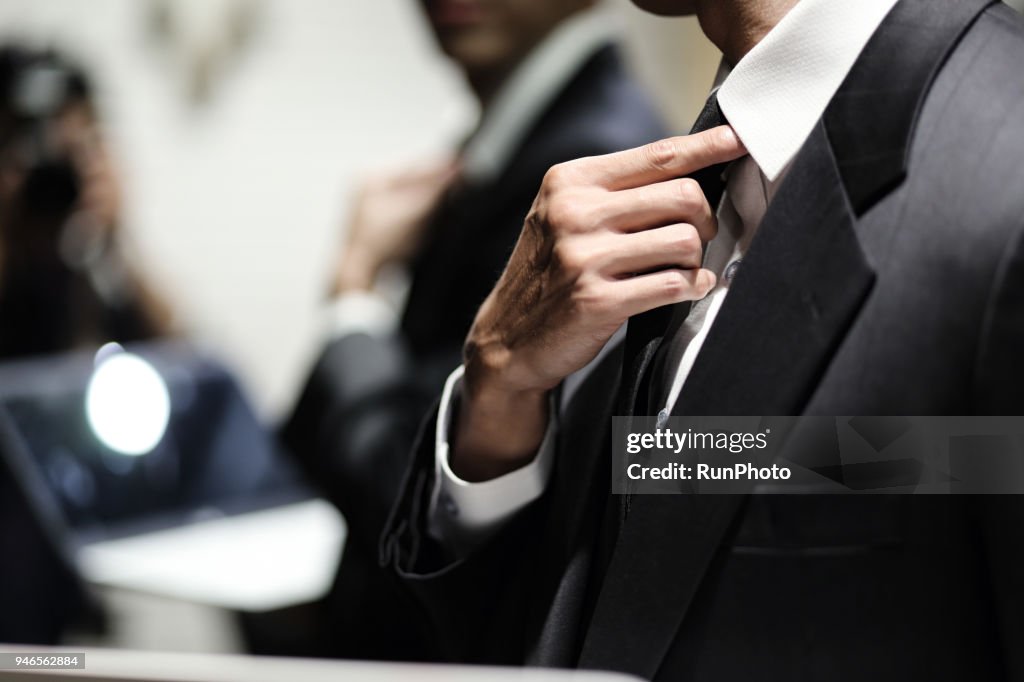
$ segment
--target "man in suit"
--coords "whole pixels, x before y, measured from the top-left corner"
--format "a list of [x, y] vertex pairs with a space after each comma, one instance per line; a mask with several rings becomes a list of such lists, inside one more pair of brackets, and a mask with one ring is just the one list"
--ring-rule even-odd
[[1024, 506], [1013, 496], [611, 495], [611, 415], [923, 415], [1022, 414], [1024, 395], [1016, 359], [1024, 342], [1024, 148], [1024, 90], [1016, 73], [1024, 56], [1024, 24], [1007, 6], [985, 0], [706, 0], [635, 0], [657, 14], [696, 13], [705, 32], [724, 52], [725, 68], [692, 135], [554, 167], [545, 178], [508, 267], [475, 318], [461, 368], [451, 376], [382, 539], [382, 554], [429, 611], [449, 655], [462, 660], [622, 670], [650, 679], [906, 680], [1024, 679]]
[[[398, 175], [374, 180], [359, 196], [337, 272], [331, 309], [334, 336], [317, 362], [295, 410], [284, 429], [284, 440], [314, 481], [344, 513], [349, 530], [344, 557], [331, 598], [323, 651], [359, 658], [428, 659], [438, 656], [430, 646], [430, 628], [422, 628], [391, 575], [377, 563], [377, 541], [403, 476], [416, 431], [457, 358], [474, 313], [500, 275], [546, 169], [561, 161], [633, 147], [664, 135], [656, 113], [625, 69], [607, 17], [588, 0], [504, 0], [493, 2], [430, 0], [423, 6], [442, 49], [462, 69], [483, 110], [482, 120], [451, 162], [419, 165]], [[411, 269], [411, 290], [398, 321], [374, 283], [383, 267], [396, 264]]]

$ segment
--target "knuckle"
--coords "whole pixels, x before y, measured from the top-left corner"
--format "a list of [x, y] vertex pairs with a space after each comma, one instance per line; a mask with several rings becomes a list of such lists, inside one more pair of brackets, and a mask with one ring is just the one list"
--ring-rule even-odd
[[677, 297], [682, 296], [687, 293], [689, 286], [688, 282], [682, 271], [676, 270], [670, 270], [663, 273], [663, 285], [665, 293], [672, 297]]
[[542, 183], [542, 187], [549, 191], [558, 191], [573, 184], [579, 165], [579, 161], [576, 160], [559, 163], [549, 168], [545, 174]]
[[542, 182], [542, 187], [548, 190], [553, 190], [563, 185], [565, 177], [566, 171], [563, 164], [559, 164], [549, 168], [544, 175]]
[[694, 251], [702, 248], [700, 237], [697, 231], [692, 225], [686, 224], [681, 224], [674, 227], [671, 232], [668, 247], [676, 251], [689, 254]]
[[551, 198], [546, 204], [545, 213], [547, 221], [551, 223], [555, 230], [562, 233], [575, 234], [592, 232], [601, 228], [606, 221], [605, 213], [600, 205], [596, 204], [593, 197], [582, 191], [570, 190], [564, 190]]
[[563, 232], [575, 232], [580, 222], [579, 216], [574, 203], [560, 196], [553, 199], [549, 204], [546, 210], [546, 220], [556, 231]]
[[681, 207], [686, 212], [691, 214], [700, 211], [704, 203], [704, 196], [703, 191], [698, 182], [692, 178], [683, 178], [678, 181], [678, 195]]
[[643, 150], [648, 161], [653, 167], [663, 170], [672, 167], [677, 154], [676, 145], [672, 139], [665, 139], [649, 143]]
[[584, 253], [571, 241], [561, 240], [554, 245], [552, 253], [554, 262], [559, 269], [564, 272], [571, 275], [578, 275], [585, 269], [587, 260]]

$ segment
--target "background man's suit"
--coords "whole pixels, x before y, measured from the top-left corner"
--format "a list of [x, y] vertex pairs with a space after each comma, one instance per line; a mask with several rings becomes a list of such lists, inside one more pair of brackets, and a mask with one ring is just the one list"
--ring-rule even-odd
[[413, 271], [412, 286], [398, 337], [385, 339], [353, 334], [332, 343], [318, 360], [296, 409], [283, 432], [286, 445], [299, 457], [312, 479], [343, 512], [350, 530], [333, 598], [325, 652], [361, 658], [430, 659], [439, 656], [429, 644], [433, 629], [411, 617], [414, 609], [389, 572], [380, 569], [377, 559], [378, 538], [401, 482], [417, 430], [452, 366], [459, 363], [463, 341], [476, 311], [503, 270], [544, 174], [552, 165], [581, 156], [603, 154], [644, 144], [665, 135], [656, 113], [629, 75], [616, 48], [606, 44], [591, 56], [546, 109], [497, 178], [484, 184], [470, 185], [452, 191], [433, 222]]
[[[423, 439], [382, 543], [382, 553], [430, 612], [449, 655], [465, 660], [617, 669], [656, 679], [906, 680], [1024, 679], [1024, 504], [1007, 497], [634, 496], [606, 518], [610, 425], [616, 395], [638, 380], [618, 349], [589, 376], [562, 417], [554, 473], [546, 493], [471, 555], [455, 561], [425, 533], [435, 454], [431, 437]], [[902, 0], [881, 25], [790, 169], [763, 221], [674, 409], [679, 415], [952, 415], [1024, 413], [1024, 384], [1018, 356], [1024, 345], [1024, 86], [1018, 73], [1024, 60], [1024, 26], [1011, 9], [982, 0]], [[614, 538], [608, 557], [598, 551], [607, 537]]]

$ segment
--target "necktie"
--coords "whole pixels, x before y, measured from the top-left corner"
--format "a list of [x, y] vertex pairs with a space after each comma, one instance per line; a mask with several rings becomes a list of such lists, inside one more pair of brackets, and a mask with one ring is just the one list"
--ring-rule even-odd
[[[624, 353], [624, 364], [616, 414], [626, 416], [647, 414], [650, 377], [649, 367], [661, 340], [665, 336], [670, 320], [685, 318], [690, 306], [687, 302], [673, 306], [667, 306], [634, 316], [628, 321]], [[584, 624], [590, 620], [624, 517], [623, 496], [611, 494], [611, 455], [600, 458], [598, 476], [604, 479], [605, 487], [598, 489], [604, 494], [596, 500], [599, 509], [603, 507], [601, 524], [597, 527], [596, 545], [584, 609]], [[722, 177], [727, 163], [703, 169], [689, 176], [698, 181], [712, 207], [716, 207], [720, 202], [726, 185]], [[719, 107], [716, 93], [712, 93], [690, 133], [694, 134], [725, 124], [725, 119]]]
[[[681, 303], [674, 306], [665, 306], [634, 316], [628, 321], [625, 345], [622, 388], [619, 397], [617, 413], [629, 416], [649, 414], [650, 404], [649, 399], [652, 361], [668, 329], [671, 320], [685, 319], [690, 303]], [[714, 208], [718, 206], [724, 193], [725, 183], [722, 177], [727, 164], [720, 164], [697, 171], [689, 176], [699, 183], [710, 205]], [[712, 92], [691, 131], [692, 135], [725, 124], [726, 120], [718, 104], [717, 92]]]

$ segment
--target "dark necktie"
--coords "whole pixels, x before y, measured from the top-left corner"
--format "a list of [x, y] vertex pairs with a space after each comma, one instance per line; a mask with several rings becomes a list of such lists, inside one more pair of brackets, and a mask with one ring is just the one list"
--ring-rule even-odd
[[[650, 368], [662, 339], [666, 337], [670, 321], [685, 319], [690, 304], [682, 303], [675, 306], [667, 306], [632, 317], [628, 322], [624, 353], [622, 380], [615, 414], [629, 416], [646, 414], [652, 372]], [[599, 463], [598, 480], [604, 479], [604, 486], [597, 489], [604, 495], [596, 500], [598, 509], [602, 509], [601, 525], [597, 529], [596, 548], [585, 601], [583, 623], [589, 622], [623, 521], [624, 508], [622, 496], [611, 494], [611, 455], [607, 453]], [[717, 207], [724, 193], [725, 185], [722, 177], [726, 164], [703, 169], [689, 176], [698, 181], [712, 207]], [[712, 93], [690, 133], [695, 134], [726, 123], [718, 104], [716, 93]]]
[[[631, 416], [648, 414], [650, 406], [651, 378], [656, 353], [668, 335], [670, 322], [684, 321], [690, 304], [685, 302], [672, 306], [664, 306], [632, 317], [628, 322], [625, 344], [622, 382], [616, 414]], [[716, 209], [724, 193], [725, 183], [722, 176], [727, 164], [720, 164], [697, 171], [689, 176], [699, 183], [710, 205]], [[726, 120], [718, 104], [716, 91], [709, 98], [691, 131], [692, 135], [725, 124]]]

